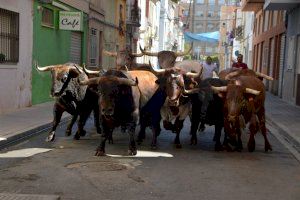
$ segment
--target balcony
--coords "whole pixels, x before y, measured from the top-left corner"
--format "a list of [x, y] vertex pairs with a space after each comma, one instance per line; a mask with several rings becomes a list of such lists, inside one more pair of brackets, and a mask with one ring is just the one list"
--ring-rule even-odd
[[267, 10], [289, 10], [295, 7], [300, 4], [300, 0], [266, 0], [264, 5], [264, 9]]
[[241, 7], [243, 12], [248, 11], [252, 11], [256, 12], [262, 9], [263, 9], [263, 7], [265, 0], [242, 0], [241, 3]]
[[136, 27], [140, 27], [141, 12], [140, 8], [136, 7], [138, 6], [132, 5], [127, 5], [126, 10], [126, 24], [130, 26]]

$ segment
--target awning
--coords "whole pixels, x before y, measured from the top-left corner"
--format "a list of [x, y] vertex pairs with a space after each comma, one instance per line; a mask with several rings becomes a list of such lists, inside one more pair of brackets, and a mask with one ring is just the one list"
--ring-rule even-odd
[[184, 33], [184, 37], [186, 41], [192, 41], [190, 42], [197, 41], [201, 41], [206, 42], [215, 43], [219, 42], [220, 35], [219, 31], [214, 31], [216, 32], [197, 33], [193, 33], [187, 32]]

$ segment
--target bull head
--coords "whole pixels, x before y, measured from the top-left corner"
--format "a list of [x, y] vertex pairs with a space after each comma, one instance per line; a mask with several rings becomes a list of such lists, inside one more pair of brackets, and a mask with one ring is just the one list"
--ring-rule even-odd
[[87, 77], [83, 72], [83, 71], [80, 67], [75, 64], [68, 63], [66, 64], [58, 65], [54, 65], [42, 67], [40, 67], [36, 61], [34, 61], [34, 65], [37, 70], [41, 72], [50, 71], [51, 71], [52, 79], [51, 96], [54, 97], [59, 97], [66, 94], [71, 94], [73, 98], [74, 98], [78, 101], [80, 101], [84, 98], [86, 90], [86, 87], [81, 88], [78, 84], [78, 82], [74, 79], [83, 80], [87, 78]]
[[[139, 45], [140, 50], [142, 53], [142, 54], [150, 56], [156, 56], [156, 58], [159, 54], [159, 52], [149, 52], [144, 50], [146, 49], [144, 49], [140, 46]], [[188, 50], [184, 52], [173, 52], [176, 58], [177, 57], [178, 57], [186, 55], [190, 53], [192, 49], [192, 45]], [[172, 52], [171, 50], [170, 52]]]

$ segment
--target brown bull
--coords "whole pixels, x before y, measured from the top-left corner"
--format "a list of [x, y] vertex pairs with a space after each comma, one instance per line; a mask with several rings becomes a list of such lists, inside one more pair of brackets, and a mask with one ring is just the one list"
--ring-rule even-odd
[[212, 87], [213, 90], [219, 93], [224, 99], [224, 128], [226, 133], [229, 134], [230, 138], [234, 138], [238, 135], [238, 141], [237, 150], [242, 150], [241, 133], [241, 126], [239, 118], [241, 114], [247, 124], [249, 121], [250, 137], [248, 143], [248, 151], [253, 152], [255, 148], [255, 141], [254, 136], [258, 131], [260, 129], [265, 141], [265, 151], [272, 150], [271, 146], [267, 138], [267, 135], [265, 123], [265, 109], [264, 105], [265, 99], [265, 89], [263, 84], [258, 78], [251, 76], [240, 76], [226, 86], [220, 87]]
[[134, 137], [136, 126], [138, 122], [140, 114], [140, 108], [146, 105], [150, 98], [151, 98], [158, 87], [155, 81], [158, 79], [151, 72], [145, 71], [127, 71], [109, 70], [100, 77], [81, 82], [82, 85], [98, 85], [98, 89], [100, 94], [99, 99], [99, 104], [101, 111], [102, 121], [101, 119], [104, 135], [95, 155], [100, 156], [105, 154], [105, 146], [106, 140], [110, 138], [114, 129], [119, 126], [125, 127], [129, 134], [130, 139], [128, 151], [129, 155], [136, 155], [137, 151]]
[[143, 50], [141, 46], [140, 45], [140, 49], [143, 55], [152, 56], [156, 56], [158, 59], [158, 63], [160, 67], [160, 68], [165, 69], [174, 67], [176, 60], [176, 58], [182, 56], [186, 55], [190, 53], [192, 49], [192, 45], [191, 47], [188, 51], [184, 52], [179, 52], [167, 51], [153, 52], [149, 52], [144, 49]]
[[271, 80], [272, 82], [273, 78], [269, 76], [259, 72], [256, 72], [250, 69], [242, 69], [236, 68], [232, 67], [234, 68], [229, 68], [221, 71], [218, 75], [220, 79], [225, 80], [230, 80], [235, 78], [239, 76], [252, 76], [257, 77], [261, 79], [266, 78], [264, 79]]

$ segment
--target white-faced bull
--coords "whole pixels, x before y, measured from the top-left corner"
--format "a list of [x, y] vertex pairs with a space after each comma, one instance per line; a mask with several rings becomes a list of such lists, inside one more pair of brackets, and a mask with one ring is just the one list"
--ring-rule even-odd
[[72, 119], [67, 128], [66, 133], [67, 136], [71, 135], [72, 127], [76, 120], [79, 114], [80, 118], [78, 124], [78, 130], [73, 138], [78, 139], [86, 133], [83, 127], [92, 110], [94, 111], [95, 121], [95, 125], [98, 133], [101, 133], [101, 130], [99, 122], [99, 109], [97, 103], [98, 96], [88, 88], [85, 86], [80, 86], [78, 81], [84, 81], [89, 77], [85, 74], [80, 67], [73, 63], [68, 63], [60, 65], [56, 65], [41, 67], [38, 66], [37, 62], [35, 62], [35, 66], [37, 70], [43, 72], [50, 71], [52, 76], [51, 96], [56, 99], [53, 110], [54, 116], [53, 125], [47, 137], [46, 141], [53, 141], [55, 138], [55, 132], [58, 125], [61, 119], [63, 112], [67, 112], [72, 115]]
[[220, 87], [212, 87], [212, 89], [224, 98], [224, 127], [225, 131], [229, 134], [230, 138], [235, 140], [236, 136], [238, 136], [237, 150], [242, 150], [240, 115], [242, 115], [247, 124], [249, 121], [250, 137], [248, 143], [248, 151], [253, 152], [255, 148], [255, 142], [254, 135], [260, 130], [264, 137], [265, 143], [265, 151], [272, 150], [271, 146], [267, 138], [266, 132], [265, 119], [265, 109], [264, 105], [265, 97], [265, 89], [263, 84], [258, 78], [251, 76], [240, 76], [235, 80], [233, 81], [226, 86]]
[[[163, 121], [164, 128], [171, 131], [177, 134], [174, 142], [177, 148], [181, 148], [180, 138], [179, 138], [181, 130], [183, 127], [183, 123], [186, 117], [190, 114], [191, 104], [188, 95], [194, 93], [198, 91], [198, 89], [193, 89], [189, 91], [185, 90], [185, 83], [184, 78], [192, 78], [199, 77], [202, 73], [198, 73], [184, 72], [182, 69], [173, 67], [175, 68], [163, 69], [156, 69], [152, 68], [153, 72], [159, 77], [161, 87], [163, 87], [167, 97], [163, 106], [161, 109], [161, 114]], [[175, 120], [175, 124], [171, 123]]]

